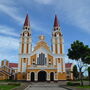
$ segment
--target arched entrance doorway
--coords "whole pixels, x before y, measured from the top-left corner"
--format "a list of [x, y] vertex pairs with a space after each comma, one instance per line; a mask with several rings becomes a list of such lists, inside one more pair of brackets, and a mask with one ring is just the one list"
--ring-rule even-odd
[[31, 81], [35, 81], [34, 80], [35, 75], [34, 72], [31, 72]]
[[45, 71], [40, 71], [38, 74], [38, 81], [46, 81], [46, 79], [47, 75]]
[[51, 72], [50, 75], [50, 81], [54, 81], [54, 72]]

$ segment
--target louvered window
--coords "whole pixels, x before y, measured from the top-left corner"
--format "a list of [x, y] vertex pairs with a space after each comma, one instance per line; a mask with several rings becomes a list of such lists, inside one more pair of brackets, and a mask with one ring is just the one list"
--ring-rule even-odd
[[40, 65], [45, 65], [46, 63], [46, 59], [45, 54], [42, 53], [38, 55], [40, 56], [37, 58], [37, 64]]

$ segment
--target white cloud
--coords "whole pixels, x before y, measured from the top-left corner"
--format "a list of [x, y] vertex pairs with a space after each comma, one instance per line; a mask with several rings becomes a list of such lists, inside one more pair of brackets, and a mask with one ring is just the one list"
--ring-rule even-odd
[[[79, 29], [85, 32], [90, 33], [90, 4], [89, 6], [90, 0], [82, 0], [84, 1], [80, 0], [33, 0], [36, 2], [40, 4], [47, 5], [54, 5], [51, 7], [53, 12], [53, 9], [55, 14], [55, 11], [57, 15], [58, 13], [58, 16], [62, 17], [64, 21], [64, 23], [65, 23], [76, 26], [76, 27], [81, 28]], [[39, 5], [40, 9], [42, 6], [40, 7]]]
[[[64, 15], [63, 19], [65, 20], [63, 21], [67, 23], [75, 26], [81, 28], [81, 30], [86, 31], [84, 32], [90, 33], [90, 28], [89, 30], [90, 26], [90, 16], [89, 18], [90, 14], [90, 9], [89, 11], [90, 7], [88, 3], [90, 3], [90, 1], [88, 0], [83, 1], [85, 0], [81, 1], [83, 0], [66, 0], [68, 1], [65, 0], [61, 1], [63, 0], [59, 0], [58, 4], [56, 5], [56, 9], [59, 13], [61, 10], [61, 13], [65, 14]], [[60, 13], [58, 14], [62, 15]]]
[[15, 32], [16, 31], [12, 28], [7, 26], [1, 25], [0, 26], [0, 34], [8, 35], [18, 37], [20, 36]]
[[[19, 41], [19, 39], [16, 39], [11, 36], [19, 37], [18, 36], [20, 35], [14, 31], [16, 30], [12, 28], [4, 25], [0, 25], [0, 34], [4, 34], [4, 36], [0, 36], [0, 58], [3, 59], [7, 59], [11, 61], [13, 60], [16, 61], [15, 59], [17, 59], [18, 55]], [[21, 24], [24, 22], [23, 18], [20, 17], [19, 9], [17, 8], [13, 5], [15, 3], [13, 2], [8, 2], [8, 0], [7, 1], [3, 0], [4, 1], [0, 1], [0, 13], [3, 12], [9, 16], [13, 19]], [[43, 30], [43, 28], [38, 26], [35, 22], [32, 21], [32, 28], [35, 30], [39, 31]], [[10, 37], [5, 36], [5, 35], [9, 35]], [[15, 53], [13, 52], [16, 51]]]
[[49, 4], [53, 4], [51, 3], [55, 0], [33, 0], [36, 2], [40, 4], [45, 4], [45, 5]]
[[18, 48], [19, 44], [19, 40], [15, 38], [4, 36], [0, 36], [0, 48], [3, 49], [8, 49], [4, 51], [11, 50], [13, 50], [11, 49], [16, 50]]
[[[18, 61], [18, 55], [19, 43], [19, 39], [13, 38], [13, 36], [18, 37], [19, 36], [18, 33], [16, 33], [14, 28], [9, 27], [5, 25], [0, 25], [0, 35], [1, 33], [0, 40], [0, 60], [4, 59], [8, 59], [9, 61], [14, 62]], [[19, 16], [18, 12], [18, 9], [14, 6], [15, 4], [13, 1], [9, 0], [0, 0], [0, 13], [4, 12], [2, 13], [4, 13], [19, 23], [22, 24], [22, 20], [24, 20]], [[4, 36], [7, 35], [9, 36]]]
[[14, 0], [0, 0], [0, 4], [10, 5], [14, 4], [13, 1]]
[[0, 36], [0, 60], [3, 59], [7, 59], [14, 62], [18, 60], [18, 53], [19, 49], [18, 51], [19, 47], [19, 40], [11, 37], [4, 36]]
[[11, 54], [5, 53], [0, 52], [0, 61], [4, 60], [5, 59], [6, 59], [10, 62], [15, 62], [13, 63], [18, 62], [18, 55], [13, 54], [15, 55]]
[[[39, 4], [39, 8], [41, 8], [43, 3], [43, 5], [54, 5], [52, 6], [52, 10], [53, 10], [59, 14], [61, 14], [59, 15], [61, 18], [63, 16], [60, 16], [61, 15], [64, 15], [63, 20], [64, 18], [64, 22], [71, 24], [77, 27], [82, 28], [80, 29], [90, 33], [90, 28], [89, 30], [90, 26], [90, 18], [89, 20], [90, 12], [90, 5], [89, 7], [90, 0], [84, 0], [86, 1], [78, 0], [34, 0], [34, 2], [33, 1], [29, 2], [29, 0], [24, 0], [20, 3], [23, 3], [22, 5], [24, 5], [24, 8], [26, 6], [24, 2], [26, 2], [30, 4], [31, 2], [34, 6], [36, 3], [41, 4], [41, 7]], [[16, 5], [17, 7], [17, 2], [14, 2], [14, 0], [13, 1], [9, 0], [3, 0], [3, 1], [1, 0], [0, 3], [0, 11], [4, 12], [5, 13], [14, 19], [22, 24], [24, 20], [21, 16], [20, 18], [20, 13], [18, 12], [20, 12], [19, 8], [15, 7]], [[36, 28], [37, 25], [34, 25], [37, 23], [33, 22], [34, 24], [33, 23], [33, 28]], [[40, 26], [39, 30], [42, 29]], [[22, 1], [20, 0], [19, 0], [19, 2]], [[35, 4], [32, 3], [36, 2]], [[64, 13], [62, 14], [60, 13]]]
[[16, 7], [12, 6], [4, 5], [5, 4], [0, 4], [0, 11], [4, 12], [6, 14], [17, 21], [22, 24], [23, 18], [20, 17], [18, 13], [18, 9]]
[[[25, 16], [24, 18], [20, 17], [19, 9], [14, 6], [13, 7], [14, 2], [10, 3], [13, 5], [6, 5], [5, 3], [1, 3], [0, 6], [0, 11], [4, 12], [6, 14], [16, 21], [19, 22], [21, 23], [19, 24], [23, 24], [24, 22]], [[36, 23], [37, 22], [32, 20], [31, 25], [32, 29], [34, 29], [36, 31], [41, 31], [44, 30], [43, 31], [44, 33], [49, 34], [49, 33], [45, 32], [47, 31], [42, 29], [44, 29], [45, 28], [41, 27], [38, 23], [40, 22]], [[1, 33], [5, 33], [4, 29], [3, 31], [2, 29]], [[11, 32], [10, 30], [9, 30], [10, 31], [9, 34], [10, 34], [10, 32], [12, 33], [11, 34], [17, 35]], [[0, 28], [3, 29], [3, 27]], [[44, 0], [44, 2], [45, 2], [45, 1]], [[46, 2], [47, 2], [47, 1], [46, 0]], [[50, 1], [49, 0], [49, 2], [50, 2]], [[5, 27], [4, 26], [4, 28], [5, 28]], [[6, 30], [7, 30], [7, 29], [6, 28]]]

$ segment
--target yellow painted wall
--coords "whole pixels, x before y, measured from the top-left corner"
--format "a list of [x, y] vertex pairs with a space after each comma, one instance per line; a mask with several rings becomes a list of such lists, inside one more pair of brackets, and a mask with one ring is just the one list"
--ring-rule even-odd
[[0, 80], [5, 80], [9, 79], [9, 75], [4, 74], [0, 72]]
[[58, 73], [58, 80], [66, 80], [66, 73]]
[[17, 75], [17, 80], [26, 80], [27, 76], [26, 73], [19, 73], [21, 72], [17, 73], [17, 74], [16, 77]]
[[31, 55], [31, 60], [30, 64], [32, 65], [33, 64], [33, 60], [34, 60], [36, 64], [36, 54], [32, 56]]
[[49, 59], [48, 64], [51, 63], [52, 66], [53, 64], [53, 56], [52, 56], [48, 54], [48, 61]]

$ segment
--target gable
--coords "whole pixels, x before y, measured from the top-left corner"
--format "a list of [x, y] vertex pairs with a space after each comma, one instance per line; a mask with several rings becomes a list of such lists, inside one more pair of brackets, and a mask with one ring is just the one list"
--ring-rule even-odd
[[46, 50], [50, 52], [50, 49], [46, 42], [42, 41], [38, 42], [34, 48], [34, 51], [38, 50], [40, 48], [45, 48]]
[[46, 48], [42, 47], [41, 48], [37, 48], [39, 49], [33, 51], [31, 55], [32, 56], [36, 54], [45, 53], [43, 54], [48, 54], [52, 55], [52, 52], [48, 51]]

